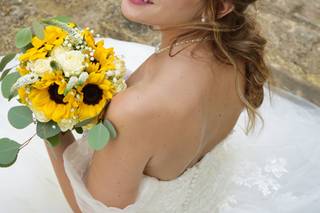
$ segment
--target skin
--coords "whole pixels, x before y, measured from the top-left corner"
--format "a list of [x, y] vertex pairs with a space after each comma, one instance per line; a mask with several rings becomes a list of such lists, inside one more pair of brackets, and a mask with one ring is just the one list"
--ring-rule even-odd
[[[199, 59], [194, 59], [189, 55], [194, 43], [173, 58], [169, 57], [166, 51], [159, 54], [152, 54], [127, 80], [128, 88], [115, 96], [110, 103], [105, 115], [115, 126], [118, 132], [118, 137], [110, 141], [103, 150], [95, 152], [85, 180], [87, 188], [94, 198], [109, 206], [123, 208], [135, 202], [143, 175], [152, 176], [160, 180], [172, 180], [180, 176], [187, 168], [191, 167], [210, 151], [230, 133], [243, 109], [243, 105], [236, 92], [235, 81], [236, 76], [232, 66], [223, 64], [214, 59], [206, 43], [196, 46], [196, 54]], [[127, 0], [123, 0], [121, 6], [122, 14], [131, 21], [153, 26], [159, 29], [173, 23], [181, 23], [189, 21], [193, 18], [200, 18], [199, 13], [203, 0], [154, 0], [152, 5], [140, 6], [133, 5]], [[62, 153], [75, 139], [70, 131], [60, 136], [63, 143], [52, 149], [47, 145], [50, 158], [62, 189], [67, 200], [74, 212], [81, 212], [75, 200], [72, 188], [64, 171]], [[182, 31], [161, 31], [161, 47], [167, 46], [174, 36]], [[220, 18], [232, 11], [233, 6], [229, 1], [225, 1], [219, 14]], [[239, 74], [240, 88], [244, 89], [244, 81]], [[238, 65], [243, 70], [243, 64], [239, 60]], [[177, 49], [185, 47], [182, 45]]]

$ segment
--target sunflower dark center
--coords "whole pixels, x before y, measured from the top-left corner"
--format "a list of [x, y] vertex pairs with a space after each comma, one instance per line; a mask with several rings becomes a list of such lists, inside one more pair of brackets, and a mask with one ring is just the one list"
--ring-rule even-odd
[[50, 99], [54, 101], [55, 103], [60, 104], [65, 104], [67, 103], [63, 102], [64, 95], [60, 94], [58, 94], [58, 90], [59, 86], [55, 83], [54, 83], [50, 85], [48, 90], [50, 97]]
[[88, 84], [84, 86], [82, 90], [83, 94], [83, 102], [88, 105], [94, 105], [99, 103], [102, 98], [103, 92], [97, 85], [93, 84]]

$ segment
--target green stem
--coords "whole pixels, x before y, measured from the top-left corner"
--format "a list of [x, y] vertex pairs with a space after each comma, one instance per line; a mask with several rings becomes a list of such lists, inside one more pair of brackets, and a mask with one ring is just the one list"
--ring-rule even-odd
[[24, 142], [19, 148], [19, 150], [20, 150], [27, 145], [28, 145], [28, 144], [32, 139], [32, 138], [36, 136], [36, 132], [35, 134]]

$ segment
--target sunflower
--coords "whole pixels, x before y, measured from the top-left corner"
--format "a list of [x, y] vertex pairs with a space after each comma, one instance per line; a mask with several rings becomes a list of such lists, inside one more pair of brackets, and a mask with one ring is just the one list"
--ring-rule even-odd
[[115, 56], [114, 49], [112, 48], [105, 48], [104, 45], [104, 41], [102, 40], [97, 43], [97, 47], [95, 48], [94, 57], [97, 62], [99, 62], [100, 66], [99, 70], [104, 71], [110, 70], [114, 70], [115, 68]]
[[96, 47], [94, 38], [92, 34], [89, 30], [85, 29], [84, 29], [82, 33], [83, 36], [88, 46], [92, 48], [93, 49], [97, 48]]
[[36, 36], [32, 38], [32, 42], [31, 42], [33, 47], [29, 49], [23, 54], [19, 57], [20, 61], [22, 62], [30, 60], [34, 60], [42, 58], [45, 58], [48, 52], [48, 51], [52, 50], [54, 46], [58, 46], [62, 44], [64, 40], [67, 35], [67, 32], [60, 28], [55, 26], [47, 26], [44, 31], [44, 39], [40, 39]]
[[19, 72], [20, 76], [23, 76], [29, 73], [30, 73], [30, 71], [26, 69], [27, 68], [22, 65], [21, 64], [18, 68], [17, 66], [17, 71]]
[[19, 101], [19, 102], [23, 104], [27, 104], [26, 97], [27, 99], [27, 95], [25, 86], [21, 87], [16, 91], [18, 91]]
[[77, 89], [80, 94], [80, 101], [78, 111], [79, 120], [81, 121], [90, 118], [97, 116], [103, 109], [108, 101], [112, 99], [114, 92], [115, 94], [115, 89], [113, 85], [109, 80], [105, 78], [105, 72], [101, 72], [97, 73], [95, 72], [91, 72], [88, 78], [85, 83], [81, 86], [77, 88]]
[[85, 62], [89, 64], [88, 65], [87, 69], [86, 69], [88, 73], [95, 72], [99, 72], [103, 71], [101, 69], [101, 64], [98, 62], [93, 62], [87, 61]]
[[33, 109], [44, 114], [45, 117], [58, 123], [63, 119], [71, 119], [75, 115], [78, 104], [75, 98], [76, 90], [71, 90], [66, 96], [62, 95], [67, 84], [64, 79], [61, 71], [56, 71], [54, 72], [46, 72], [40, 81], [33, 84], [29, 95], [28, 96]]

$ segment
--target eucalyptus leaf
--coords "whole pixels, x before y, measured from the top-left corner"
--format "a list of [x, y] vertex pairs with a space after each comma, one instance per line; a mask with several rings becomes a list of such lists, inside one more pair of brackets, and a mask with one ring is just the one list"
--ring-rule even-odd
[[35, 34], [39, 39], [44, 39], [44, 27], [40, 22], [36, 21], [35, 20], [32, 24], [32, 27]]
[[12, 68], [7, 68], [9, 69], [5, 69], [2, 73], [0, 79], [0, 81], [2, 81], [6, 75], [10, 72], [11, 69], [12, 71]]
[[53, 59], [50, 63], [51, 68], [54, 70], [58, 70], [59, 68], [59, 67], [58, 63], [54, 60]]
[[1, 138], [0, 141], [0, 167], [8, 167], [10, 166], [16, 161], [19, 150], [19, 148], [21, 145], [15, 141], [12, 140], [8, 138]]
[[54, 121], [44, 122], [39, 122], [39, 121], [37, 122], [36, 131], [38, 136], [43, 139], [47, 139], [56, 135], [61, 131], [59, 127]]
[[0, 72], [4, 71], [3, 70], [6, 66], [16, 55], [16, 53], [11, 53], [9, 54], [8, 54], [3, 57], [2, 58], [0, 62]]
[[109, 130], [111, 138], [113, 139], [116, 138], [117, 134], [115, 129], [112, 123], [108, 119], [104, 119], [103, 121], [103, 125]]
[[108, 143], [110, 138], [110, 134], [107, 128], [101, 123], [99, 123], [89, 130], [88, 135], [88, 142], [92, 149], [96, 150], [100, 150]]
[[58, 133], [57, 135], [50, 137], [46, 139], [52, 147], [53, 147], [57, 146], [60, 142], [59, 135]]
[[53, 18], [52, 19], [62, 22], [67, 23], [69, 23], [69, 22], [71, 19], [71, 17], [67, 16], [57, 16]]
[[30, 28], [31, 27], [25, 27], [27, 28], [23, 28], [18, 31], [16, 35], [16, 47], [18, 48], [22, 48], [29, 44], [31, 42], [32, 38], [32, 32]]
[[9, 98], [10, 94], [10, 92], [11, 88], [16, 81], [17, 81], [20, 76], [21, 75], [17, 72], [13, 72], [5, 76], [3, 80], [2, 79], [1, 88], [2, 93], [5, 98]]
[[75, 129], [78, 134], [82, 134], [83, 133], [83, 129], [80, 127], [76, 127]]
[[8, 96], [8, 101], [9, 101], [14, 97], [19, 94], [18, 93], [16, 90], [12, 92], [10, 92], [9, 98]]
[[26, 106], [15, 106], [10, 109], [8, 113], [8, 119], [11, 125], [16, 128], [18, 129], [22, 129], [26, 127], [33, 122], [32, 115], [32, 111]]
[[21, 52], [25, 52], [29, 49], [33, 47], [32, 43], [29, 43], [29, 44], [21, 48], [20, 47]]

